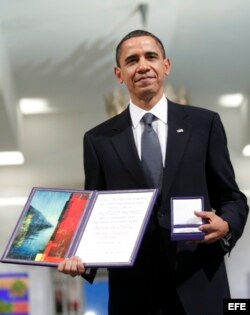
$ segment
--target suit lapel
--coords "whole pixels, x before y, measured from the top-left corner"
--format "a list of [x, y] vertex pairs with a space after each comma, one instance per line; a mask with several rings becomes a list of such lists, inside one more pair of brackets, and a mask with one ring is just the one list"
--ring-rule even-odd
[[[191, 125], [186, 121], [187, 115], [185, 111], [185, 105], [177, 105], [168, 100], [168, 132], [167, 147], [162, 188], [162, 197], [166, 198], [168, 194], [175, 177], [176, 172], [180, 163], [191, 134]], [[131, 126], [131, 120], [128, 107], [125, 111], [116, 117], [115, 123], [112, 128], [113, 134], [111, 141], [113, 146], [124, 166], [131, 175], [138, 186], [143, 188], [148, 187], [147, 180], [142, 167], [137, 151]]]
[[147, 183], [146, 177], [145, 177], [137, 151], [131, 126], [131, 121], [130, 114], [128, 108], [122, 113], [118, 116], [115, 124], [112, 129], [113, 129], [114, 135], [111, 139], [113, 146], [124, 166], [132, 176], [135, 182], [140, 186], [144, 188], [146, 187]]
[[185, 105], [176, 105], [169, 101], [168, 102], [168, 134], [166, 155], [164, 173], [163, 177], [162, 194], [163, 198], [166, 198], [168, 194], [175, 177], [178, 167], [180, 163], [185, 150], [187, 144], [191, 134], [191, 125], [186, 122], [185, 119], [187, 115], [185, 111]]

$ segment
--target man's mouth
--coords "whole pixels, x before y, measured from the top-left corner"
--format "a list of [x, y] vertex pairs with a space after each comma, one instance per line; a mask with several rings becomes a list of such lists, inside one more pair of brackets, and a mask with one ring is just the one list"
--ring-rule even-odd
[[156, 77], [150, 76], [142, 76], [138, 78], [135, 80], [136, 84], [138, 82], [150, 80], [154, 79]]

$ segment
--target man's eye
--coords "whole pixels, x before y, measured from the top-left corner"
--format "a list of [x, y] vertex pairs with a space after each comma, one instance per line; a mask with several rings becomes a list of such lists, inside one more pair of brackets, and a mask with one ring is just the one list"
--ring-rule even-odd
[[127, 64], [132, 64], [136, 62], [136, 59], [134, 57], [133, 59], [129, 59], [127, 62]]

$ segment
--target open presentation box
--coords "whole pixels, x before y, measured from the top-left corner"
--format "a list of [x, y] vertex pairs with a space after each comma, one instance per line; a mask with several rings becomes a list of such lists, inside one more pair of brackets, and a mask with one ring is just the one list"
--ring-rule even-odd
[[176, 198], [172, 197], [171, 200], [171, 240], [182, 240], [186, 241], [193, 240], [200, 240], [204, 239], [204, 233], [197, 228], [204, 223], [201, 218], [196, 216], [193, 211], [203, 211], [204, 206], [203, 197], [180, 197]]

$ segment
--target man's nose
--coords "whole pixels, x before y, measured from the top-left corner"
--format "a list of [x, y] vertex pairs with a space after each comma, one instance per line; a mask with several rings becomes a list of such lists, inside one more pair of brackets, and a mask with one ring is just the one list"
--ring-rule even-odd
[[145, 58], [141, 58], [139, 61], [138, 71], [143, 72], [147, 71], [149, 70], [149, 66], [147, 60]]

